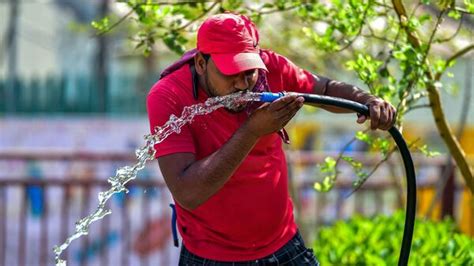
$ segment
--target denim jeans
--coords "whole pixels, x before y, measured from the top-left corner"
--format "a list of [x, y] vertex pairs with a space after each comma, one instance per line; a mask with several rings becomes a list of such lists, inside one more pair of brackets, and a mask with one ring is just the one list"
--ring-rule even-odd
[[260, 259], [248, 261], [228, 262], [216, 261], [202, 258], [193, 254], [186, 249], [184, 245], [182, 245], [179, 262], [179, 266], [185, 266], [204, 265], [208, 266], [241, 265], [255, 266], [266, 265], [286, 265], [291, 266], [308, 265], [319, 266], [319, 263], [313, 253], [312, 249], [306, 248], [303, 240], [298, 231], [297, 234], [281, 248], [274, 253], [266, 257]]

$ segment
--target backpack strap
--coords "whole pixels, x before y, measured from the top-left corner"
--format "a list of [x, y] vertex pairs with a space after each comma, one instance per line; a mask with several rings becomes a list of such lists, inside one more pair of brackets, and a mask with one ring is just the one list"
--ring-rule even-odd
[[174, 245], [175, 247], [179, 247], [179, 241], [177, 231], [177, 224], [176, 226], [177, 221], [177, 217], [176, 213], [175, 204], [170, 204], [169, 206], [171, 207], [172, 211], [171, 223], [171, 227], [173, 238]]

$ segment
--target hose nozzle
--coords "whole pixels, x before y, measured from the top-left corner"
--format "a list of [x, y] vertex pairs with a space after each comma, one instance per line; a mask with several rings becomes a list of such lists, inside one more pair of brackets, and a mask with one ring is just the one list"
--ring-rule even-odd
[[283, 97], [286, 94], [282, 92], [276, 93], [266, 92], [262, 92], [260, 96], [260, 101], [263, 102], [272, 102], [278, 99], [279, 98]]

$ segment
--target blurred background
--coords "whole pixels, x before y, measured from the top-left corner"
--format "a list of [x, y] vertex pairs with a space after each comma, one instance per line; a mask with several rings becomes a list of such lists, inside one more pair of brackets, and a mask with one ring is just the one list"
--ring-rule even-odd
[[[116, 168], [134, 163], [134, 150], [144, 145], [143, 136], [149, 132], [145, 101], [149, 89], [157, 81], [161, 70], [180, 56], [165, 43], [157, 41], [145, 56], [131, 36], [138, 27], [123, 23], [105, 34], [97, 34], [90, 23], [106, 17], [121, 18], [130, 10], [125, 4], [102, 0], [0, 0], [0, 265], [50, 265], [54, 263], [53, 246], [61, 243], [74, 231], [74, 222], [96, 209], [98, 192], [108, 189], [107, 177], [115, 175]], [[391, 214], [405, 206], [404, 169], [397, 153], [380, 165], [383, 156], [365, 142], [354, 140], [354, 133], [366, 128], [356, 124], [355, 114], [336, 115], [309, 108], [303, 110], [288, 127], [292, 144], [287, 145], [292, 194], [296, 207], [296, 217], [308, 242], [314, 241], [319, 227], [359, 214], [370, 216], [378, 214]], [[177, 265], [178, 248], [174, 247], [170, 232], [171, 200], [156, 162], [150, 162], [129, 185], [130, 193], [114, 195], [108, 205], [113, 213], [91, 226], [89, 234], [74, 242], [63, 255], [70, 265]], [[461, 233], [474, 237], [474, 215], [472, 207], [472, 196], [461, 177], [436, 129], [430, 109], [421, 109], [404, 115], [403, 134], [410, 141], [419, 139], [438, 155], [426, 151], [413, 153], [417, 172], [418, 194], [418, 217], [436, 220], [451, 216]], [[287, 56], [296, 63], [310, 70], [364, 87], [364, 83], [352, 72], [331, 61], [334, 55], [316, 57], [299, 38], [288, 42], [288, 35], [278, 34], [291, 29], [292, 25], [282, 14], [274, 14], [259, 23], [262, 46], [270, 48]], [[459, 114], [467, 113], [459, 139], [472, 167], [474, 148], [474, 119], [470, 97], [473, 92], [472, 53], [459, 58], [450, 71], [456, 75], [443, 77], [443, 83], [450, 88], [441, 92], [446, 119], [456, 128], [460, 126]], [[365, 184], [349, 197], [357, 172], [351, 163], [340, 163], [337, 183], [331, 191], [323, 193], [314, 190], [314, 181], [321, 181], [319, 164], [324, 163], [327, 156], [337, 157], [342, 151], [361, 162], [367, 172], [376, 169]], [[468, 16], [464, 25], [471, 31], [463, 41], [472, 43], [473, 18]], [[435, 47], [437, 54], [449, 53], [453, 47]], [[456, 31], [457, 23], [446, 26]], [[191, 37], [186, 47], [192, 48], [193, 41]], [[461, 104], [467, 98], [468, 104]]]

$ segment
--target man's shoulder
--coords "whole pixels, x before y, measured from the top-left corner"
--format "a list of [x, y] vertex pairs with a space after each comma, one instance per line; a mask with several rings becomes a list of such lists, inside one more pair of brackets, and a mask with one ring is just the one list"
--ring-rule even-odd
[[188, 65], [184, 65], [184, 66], [169, 74], [159, 80], [153, 85], [148, 94], [148, 97], [176, 97], [180, 98], [192, 96], [191, 91], [192, 86], [191, 81], [191, 74]]
[[272, 70], [277, 70], [286, 65], [289, 60], [284, 56], [276, 52], [269, 49], [261, 49], [260, 54], [260, 58], [261, 56], [262, 60], [266, 66], [269, 71], [272, 72]]
[[277, 53], [269, 49], [261, 49], [260, 52], [260, 56], [265, 64], [270, 64], [274, 63], [274, 62], [280, 55]]

